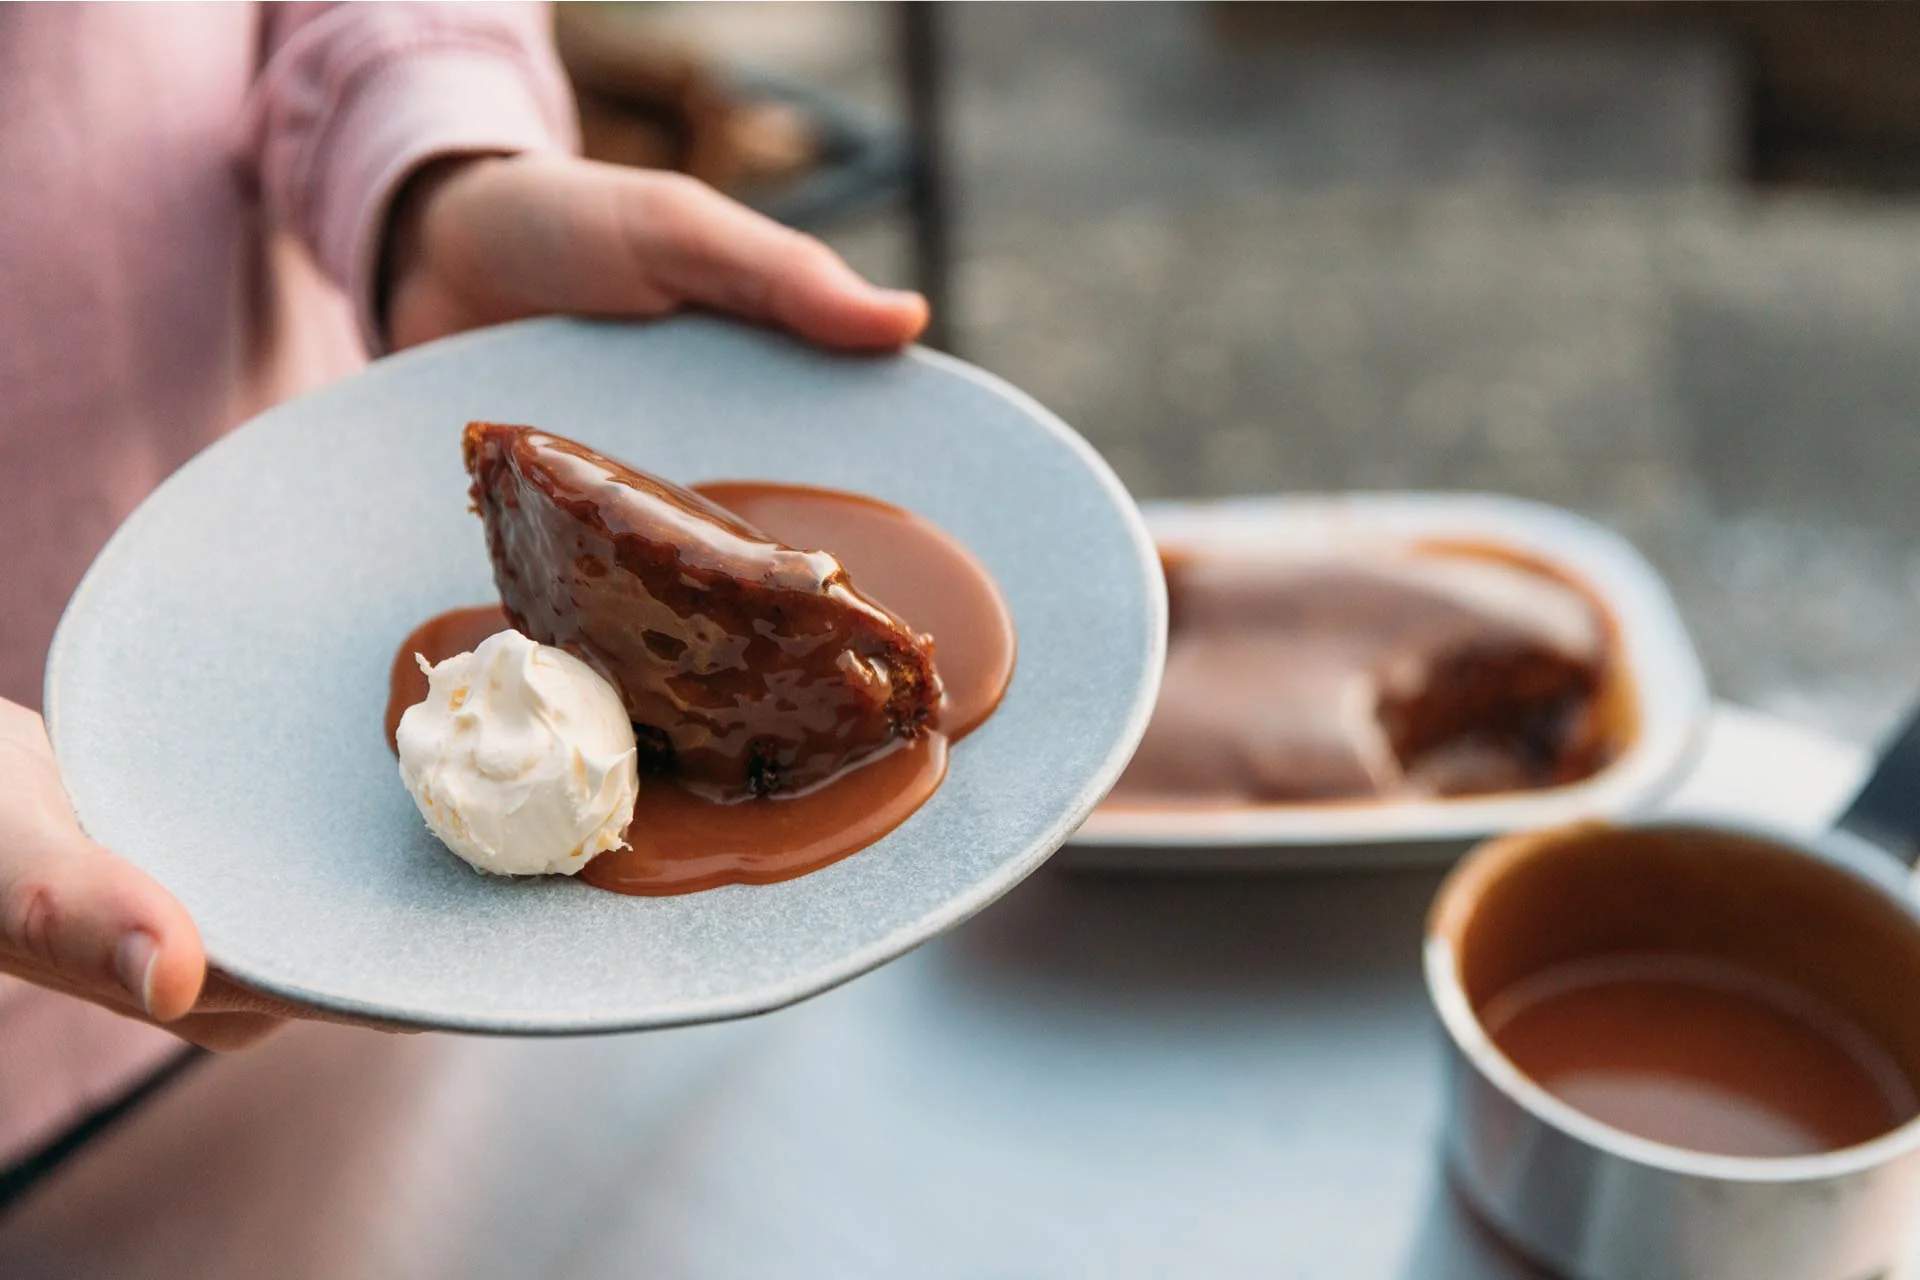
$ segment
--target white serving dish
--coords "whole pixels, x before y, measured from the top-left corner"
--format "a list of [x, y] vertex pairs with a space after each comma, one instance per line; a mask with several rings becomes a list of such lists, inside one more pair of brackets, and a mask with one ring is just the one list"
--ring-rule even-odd
[[1445, 863], [1488, 834], [1583, 818], [1625, 817], [1654, 808], [1687, 776], [1701, 749], [1710, 703], [1705, 677], [1674, 602], [1656, 572], [1627, 541], [1590, 520], [1541, 504], [1493, 495], [1425, 493], [1354, 493], [1322, 496], [1284, 496], [1145, 505], [1148, 524], [1162, 549], [1197, 553], [1357, 554], [1438, 540], [1493, 544], [1553, 565], [1587, 587], [1610, 613], [1623, 655], [1639, 730], [1618, 759], [1592, 778], [1570, 786], [1481, 797], [1194, 808], [1132, 806], [1097, 809], [1057, 857], [1062, 865], [1087, 869], [1208, 873], [1269, 870], [1338, 869]]

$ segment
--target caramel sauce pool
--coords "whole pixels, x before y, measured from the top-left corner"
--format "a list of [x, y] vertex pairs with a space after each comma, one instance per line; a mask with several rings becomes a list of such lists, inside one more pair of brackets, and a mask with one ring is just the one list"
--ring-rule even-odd
[[1550, 1093], [1604, 1123], [1641, 1137], [1696, 1151], [1743, 1157], [1810, 1156], [1867, 1142], [1912, 1118], [1920, 1104], [1892, 1056], [1836, 1008], [1785, 984], [1729, 965], [1676, 956], [1625, 955], [1567, 963], [1533, 976], [1491, 1001], [1482, 1016], [1492, 1040], [1511, 1061]]
[[[790, 795], [723, 803], [696, 796], [669, 777], [643, 776], [626, 847], [600, 854], [580, 874], [581, 880], [616, 892], [652, 896], [686, 893], [730, 883], [773, 883], [821, 868], [873, 843], [904, 821], [935, 792], [946, 772], [948, 746], [989, 718], [1011, 683], [1016, 647], [1011, 614], [988, 572], [957, 540], [914, 514], [859, 494], [760, 482], [722, 482], [691, 487], [789, 547], [829, 550], [863, 592], [935, 640], [935, 664], [946, 690], [931, 731], [914, 740], [900, 742], [823, 783]], [[417, 652], [433, 664], [470, 649], [510, 624], [496, 604], [452, 610], [422, 623], [401, 643], [392, 666], [384, 732], [392, 748], [401, 714], [426, 696], [429, 683], [413, 657]]]

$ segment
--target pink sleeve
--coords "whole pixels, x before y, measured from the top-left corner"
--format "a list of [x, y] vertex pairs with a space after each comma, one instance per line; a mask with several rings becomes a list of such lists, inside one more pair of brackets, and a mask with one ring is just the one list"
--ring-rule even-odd
[[271, 220], [298, 233], [325, 272], [351, 295], [368, 351], [384, 350], [375, 294], [388, 206], [403, 181], [425, 161], [448, 154], [573, 149], [578, 138], [569, 88], [550, 41], [547, 6], [510, 4], [289, 3], [263, 5], [263, 64], [248, 107], [247, 153]]

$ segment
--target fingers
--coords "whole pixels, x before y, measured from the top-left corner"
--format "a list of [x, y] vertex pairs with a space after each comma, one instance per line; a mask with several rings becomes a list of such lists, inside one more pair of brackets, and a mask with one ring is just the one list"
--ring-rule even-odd
[[210, 970], [195, 1011], [196, 1018], [203, 1014], [246, 1015], [277, 1023], [293, 1020], [328, 1022], [390, 1032], [419, 1032], [420, 1027], [363, 1017], [296, 1003], [237, 982], [216, 970]]
[[[324, 1021], [393, 1033], [416, 1033], [422, 1028], [350, 1016], [294, 1003], [241, 984], [209, 968], [198, 999], [189, 1013], [166, 1024], [166, 1030], [184, 1040], [219, 1053], [249, 1048], [293, 1021]], [[29, 963], [11, 963], [3, 967], [39, 986], [123, 1013], [132, 1012], [123, 993], [102, 991], [73, 983], [52, 970]]]
[[215, 1052], [232, 1052], [255, 1045], [286, 1025], [287, 1019], [259, 1013], [193, 1013], [168, 1026], [170, 1032], [192, 1043]]
[[0, 852], [0, 968], [44, 970], [68, 985], [111, 1000], [165, 1023], [192, 1009], [204, 974], [204, 955], [196, 929], [180, 905], [146, 875], [76, 833], [71, 838], [31, 841]]
[[[189, 1013], [166, 1023], [166, 1030], [186, 1041], [217, 1052], [237, 1051], [257, 1043], [293, 1021], [322, 1021], [391, 1033], [419, 1033], [420, 1027], [342, 1014], [294, 1003], [238, 983], [209, 968], [198, 999]], [[7, 962], [1, 968], [45, 988], [125, 1014], [133, 1011], [124, 993], [78, 985], [46, 967], [24, 962]]]
[[554, 156], [468, 158], [437, 168], [411, 188], [388, 295], [389, 335], [402, 346], [466, 329], [539, 314], [655, 317], [690, 304], [785, 328], [822, 345], [846, 349], [892, 349], [914, 340], [927, 324], [927, 303], [917, 294], [872, 286], [822, 243], [757, 214], [693, 178]]
[[263, 1015], [284, 1020], [313, 1012], [285, 1000], [234, 981], [218, 970], [209, 970], [195, 1013]]
[[912, 341], [926, 326], [929, 308], [920, 294], [872, 286], [822, 242], [761, 216], [695, 180], [677, 174], [634, 175], [619, 211], [619, 223], [636, 271], [644, 273], [653, 289], [682, 301], [783, 327], [822, 345], [851, 349], [891, 349]]
[[197, 930], [181, 905], [144, 873], [88, 839], [79, 830], [66, 803], [39, 718], [9, 704], [0, 704], [0, 879], [0, 967], [36, 980], [52, 978], [64, 987], [124, 1010], [131, 1009], [163, 1022], [183, 1016], [194, 1005], [205, 973], [205, 957]]
[[[284, 1026], [289, 1019], [269, 1012], [208, 1009], [204, 1000], [191, 1012], [165, 1024], [165, 1029], [179, 1038], [213, 1051], [226, 1052], [251, 1046]], [[133, 1013], [126, 998], [118, 992], [106, 993], [72, 984], [51, 971], [30, 965], [8, 964], [8, 968], [18, 976], [49, 990], [95, 1004], [120, 1014]]]

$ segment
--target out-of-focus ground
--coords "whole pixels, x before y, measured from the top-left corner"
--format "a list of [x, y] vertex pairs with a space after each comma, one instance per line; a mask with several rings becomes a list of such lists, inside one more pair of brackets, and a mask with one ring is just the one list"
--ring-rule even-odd
[[[1719, 694], [1864, 742], [1890, 730], [1920, 681], [1920, 203], [1894, 197], [1752, 189], [1747, 184], [1735, 45], [1710, 33], [1495, 32], [1286, 44], [1222, 34], [1204, 5], [942, 5], [952, 129], [958, 350], [1030, 391], [1094, 441], [1138, 497], [1397, 487], [1495, 490], [1556, 503], [1596, 517], [1635, 540], [1672, 584]], [[797, 78], [878, 112], [895, 111], [897, 69], [886, 7], [835, 4], [649, 6], [646, 19], [737, 63]], [[825, 233], [859, 266], [890, 281], [907, 278], [901, 215], [884, 211]]]

